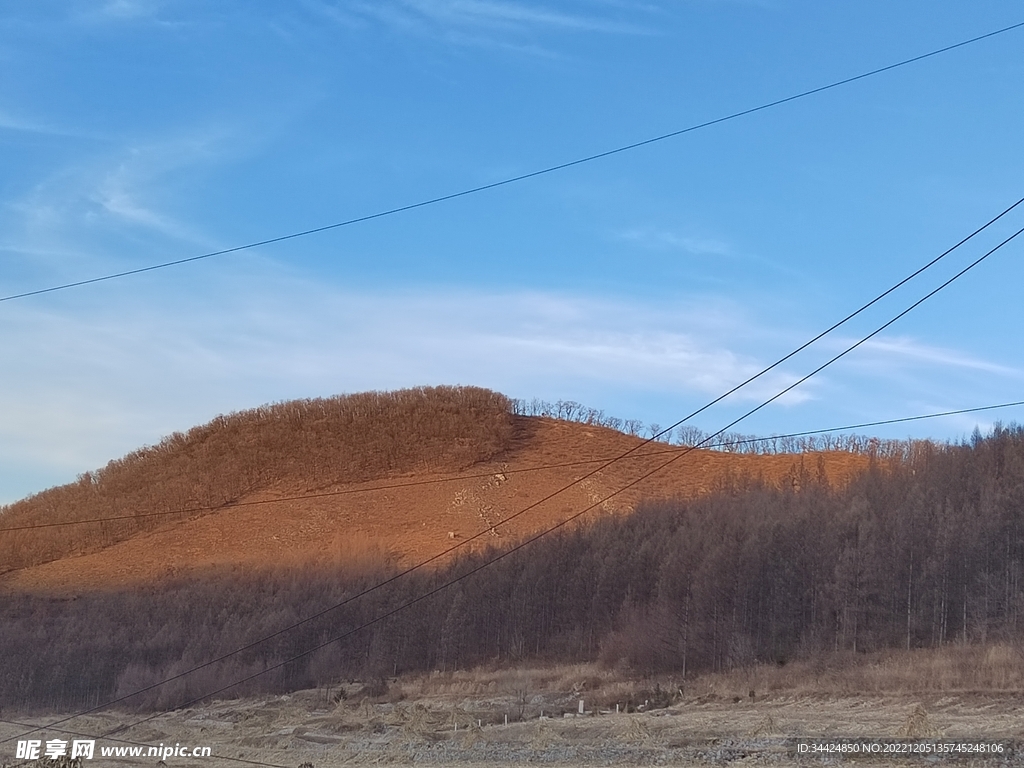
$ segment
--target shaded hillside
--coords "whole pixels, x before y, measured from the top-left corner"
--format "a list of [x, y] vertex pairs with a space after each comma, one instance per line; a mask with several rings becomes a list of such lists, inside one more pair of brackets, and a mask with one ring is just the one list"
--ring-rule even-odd
[[[136, 705], [168, 708], [291, 658], [289, 662], [246, 684], [249, 691], [283, 691], [356, 676], [377, 678], [407, 671], [462, 668], [478, 664], [592, 660], [681, 675], [740, 667], [757, 661], [827, 660], [831, 654], [1005, 640], [1018, 648], [1024, 614], [1024, 430], [1013, 428], [963, 446], [920, 446], [904, 464], [882, 470], [876, 463], [840, 488], [804, 472], [800, 488], [741, 479], [698, 498], [643, 506], [635, 514], [603, 516], [590, 525], [560, 531], [516, 552], [505, 545], [461, 557], [438, 569], [418, 571], [218, 664], [138, 697]], [[329, 564], [213, 569], [136, 588], [87, 593], [74, 600], [8, 594], [1, 597], [0, 706], [70, 708], [131, 692], [293, 624], [346, 599], [395, 572], [387, 557], [341, 558]], [[359, 628], [464, 574], [468, 578], [363, 629]], [[478, 567], [502, 553], [509, 553], [487, 568]]]
[[[820, 657], [836, 651], [855, 652], [1006, 640], [1020, 649], [1024, 607], [1024, 428], [1012, 427], [959, 446], [920, 445], [904, 464], [884, 468], [874, 465], [841, 489], [811, 482], [799, 492], [754, 483], [694, 499], [647, 505], [632, 515], [602, 520], [588, 528], [553, 537], [515, 553], [451, 590], [444, 621], [459, 631], [440, 635], [433, 653], [442, 656], [446, 636], [453, 642], [448, 657], [459, 664], [479, 663], [494, 655], [585, 659], [598, 657], [610, 664], [624, 663], [643, 671], [672, 670], [685, 673], [727, 669], [760, 661], [787, 663], [790, 659]], [[394, 629], [387, 642], [400, 642], [401, 633]], [[472, 558], [453, 569], [473, 569]]]
[[[497, 393], [474, 387], [427, 387], [384, 393], [375, 392], [280, 403], [218, 417], [183, 434], [177, 433], [84, 475], [76, 483], [53, 488], [0, 509], [0, 528], [105, 518], [122, 518], [108, 523], [4, 533], [0, 544], [0, 572], [93, 550], [231, 504], [260, 491], [277, 487], [306, 492], [331, 485], [366, 481], [414, 471], [456, 471], [505, 450], [513, 434], [510, 400]], [[151, 514], [182, 511], [172, 517]]]

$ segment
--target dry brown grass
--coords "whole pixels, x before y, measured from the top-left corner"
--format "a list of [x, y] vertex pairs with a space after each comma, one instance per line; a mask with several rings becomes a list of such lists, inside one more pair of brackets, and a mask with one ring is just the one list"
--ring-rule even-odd
[[782, 667], [776, 664], [754, 665], [725, 673], [704, 675], [686, 685], [687, 696], [746, 697], [754, 690], [755, 696], [776, 695], [815, 696], [821, 695], [890, 694], [956, 692], [1024, 692], [1024, 655], [1019, 647], [1004, 642], [983, 645], [952, 645], [936, 649], [923, 649], [865, 654], [842, 653], [821, 655], [809, 660], [791, 662]]
[[446, 672], [437, 671], [403, 677], [399, 682], [406, 694], [413, 699], [434, 696], [476, 696], [498, 692], [505, 693], [526, 690], [537, 693], [572, 690], [573, 686], [585, 681], [602, 685], [612, 681], [627, 679], [617, 673], [600, 669], [595, 663], [583, 664], [501, 668], [483, 668]]
[[428, 674], [409, 675], [398, 680], [392, 687], [400, 690], [404, 700], [438, 700], [485, 699], [504, 701], [512, 714], [510, 719], [519, 720], [537, 716], [542, 710], [557, 717], [564, 711], [574, 712], [580, 699], [584, 700], [586, 710], [614, 710], [617, 704], [621, 712], [664, 706], [679, 699], [680, 683], [675, 677], [641, 678], [622, 670], [610, 670], [593, 663], [582, 663], [506, 668], [482, 668], [444, 673], [436, 671]]
[[785, 664], [758, 664], [721, 673], [705, 674], [684, 682], [675, 675], [638, 676], [622, 669], [608, 669], [596, 663], [504, 668], [482, 668], [453, 672], [410, 675], [394, 683], [409, 700], [445, 697], [472, 697], [527, 694], [579, 694], [595, 706], [606, 706], [659, 688], [672, 700], [713, 699], [751, 701], [777, 696], [806, 697], [882, 694], [969, 693], [1024, 693], [1024, 650], [1007, 642], [988, 644], [888, 652], [873, 654], [825, 653], [814, 658]]
[[[331, 483], [309, 496], [328, 459], [347, 456], [326, 439], [319, 447], [324, 456], [314, 461], [307, 452], [303, 467], [275, 468], [271, 454], [262, 472], [285, 478], [210, 513], [139, 518], [115, 524], [73, 526], [5, 534], [0, 539], [0, 570], [19, 568], [0, 577], [0, 592], [80, 594], [91, 589], [116, 589], [228, 566], [255, 568], [264, 562], [317, 562], [331, 558], [353, 538], [361, 538], [368, 547], [395, 553], [405, 565], [421, 561], [484, 531], [488, 536], [476, 543], [500, 545], [533, 534], [623, 488], [666, 461], [665, 451], [682, 451], [656, 442], [639, 448], [640, 439], [603, 427], [522, 416], [511, 417], [511, 437], [505, 436], [503, 416], [480, 407], [467, 408], [461, 428], [463, 435], [491, 430], [480, 445], [452, 443], [447, 453], [429, 448], [444, 431], [419, 423], [421, 442], [411, 430], [406, 460], [376, 465], [381, 472], [391, 466], [383, 490], [379, 480]], [[697, 450], [588, 512], [584, 520], [631, 511], [645, 499], [692, 498], [753, 478], [771, 486], [793, 488], [798, 479], [809, 475], [841, 488], [869, 464], [868, 456], [837, 452], [814, 455], [747, 455]], [[133, 490], [121, 496], [87, 495], [85, 506], [75, 506], [82, 488], [67, 486], [33, 497], [0, 517], [0, 527], [35, 521], [48, 522], [118, 515], [131, 501]], [[158, 477], [145, 490], [165, 499], [188, 478], [185, 467], [164, 489]], [[564, 490], [566, 486], [603, 462], [634, 449], [630, 457]], [[464, 473], [445, 468], [444, 462], [468, 461], [497, 451]], [[435, 464], [411, 466], [418, 450]], [[143, 512], [154, 507], [141, 501], [136, 509]], [[358, 445], [358, 430], [347, 440]], [[251, 455], [243, 443], [238, 456]], [[514, 520], [487, 530], [509, 516]], [[154, 508], [167, 510], [166, 499]]]
[[111, 522], [6, 532], [0, 540], [0, 571], [11, 570], [95, 550], [126, 539], [142, 531], [153, 530], [227, 506], [259, 490], [272, 488], [306, 492], [342, 483], [356, 483], [414, 471], [456, 471], [505, 450], [514, 432], [510, 399], [492, 391], [470, 387], [425, 387], [386, 393], [375, 392], [281, 403], [223, 416], [118, 459], [99, 470], [82, 475], [76, 483], [52, 488], [0, 509], [0, 527], [5, 528], [122, 517]]

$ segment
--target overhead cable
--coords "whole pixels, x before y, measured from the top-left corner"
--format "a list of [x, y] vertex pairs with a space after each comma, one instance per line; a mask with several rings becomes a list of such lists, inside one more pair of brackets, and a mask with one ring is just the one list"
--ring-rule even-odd
[[0, 303], [21, 299], [128, 277], [296, 239], [429, 206], [506, 186], [634, 150], [802, 99], [940, 55], [1024, 27], [1024, 22], [1019, 22], [936, 49], [855, 75], [680, 129], [498, 181], [351, 218], [333, 223], [183, 258], [0, 297]]
[[[263, 670], [201, 695], [183, 705], [188, 707], [209, 697], [217, 695], [305, 657], [331, 644], [378, 623], [452, 586], [560, 529], [648, 478], [719, 436], [818, 374], [870, 340], [975, 268], [1024, 232], [1021, 228], [891, 318], [808, 373], [696, 444], [686, 448], [657, 466], [559, 522], [537, 533], [469, 570], [344, 633], [282, 661], [266, 666]], [[157, 688], [224, 660], [325, 615], [438, 559], [438, 554], [322, 611], [233, 651], [125, 695], [57, 721], [59, 725]], [[495, 529], [583, 480], [582, 478], [495, 524]], [[158, 713], [123, 727], [133, 727], [158, 717]], [[640, 445], [645, 445], [656, 438], [652, 437]], [[623, 457], [636, 451], [631, 448]], [[599, 469], [586, 476], [593, 476]], [[484, 534], [478, 534], [467, 541]]]
[[[331, 491], [234, 502], [222, 505], [189, 507], [164, 511], [17, 526], [0, 527], [0, 533], [54, 528], [168, 516], [194, 515], [213, 512], [229, 512], [239, 508], [269, 505], [289, 502], [315, 500], [335, 497], [441, 484], [494, 477], [494, 470], [486, 472], [454, 475], [418, 480], [347, 488]], [[729, 439], [702, 445], [703, 449], [711, 450], [811, 436], [849, 431], [896, 424], [1024, 406], [1024, 401], [1011, 402], [854, 424], [806, 431]], [[503, 470], [504, 475], [515, 476], [534, 472], [609, 463], [618, 457], [610, 456], [583, 460], [525, 466]], [[626, 457], [628, 459], [642, 459], [681, 452], [690, 446], [680, 444]]]

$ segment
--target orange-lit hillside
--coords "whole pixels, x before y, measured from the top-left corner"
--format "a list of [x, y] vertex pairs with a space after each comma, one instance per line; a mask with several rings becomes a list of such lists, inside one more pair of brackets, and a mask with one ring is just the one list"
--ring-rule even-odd
[[[112, 464], [122, 488], [145, 488], [145, 498], [128, 506], [129, 491], [102, 498], [95, 478], [42, 493], [7, 509], [0, 527], [182, 509], [190, 512], [109, 523], [37, 529], [4, 536], [3, 559], [9, 570], [0, 579], [2, 590], [70, 592], [134, 584], [224, 565], [247, 567], [272, 562], [332, 560], [366, 549], [387, 550], [406, 564], [437, 555], [452, 547], [507, 542], [548, 527], [592, 506], [579, 520], [629, 511], [642, 499], [697, 495], [748, 476], [789, 487], [811, 478], [841, 485], [868, 464], [867, 456], [843, 452], [806, 454], [748, 455], [684, 449], [654, 442], [591, 477], [583, 478], [602, 462], [641, 445], [641, 439], [599, 426], [512, 414], [504, 396], [472, 388], [436, 388], [276, 406], [227, 417]], [[676, 455], [676, 461], [618, 495], [611, 495]], [[220, 465], [208, 458], [204, 477], [197, 469], [202, 453], [221, 456]], [[253, 487], [247, 491], [231, 467]]]

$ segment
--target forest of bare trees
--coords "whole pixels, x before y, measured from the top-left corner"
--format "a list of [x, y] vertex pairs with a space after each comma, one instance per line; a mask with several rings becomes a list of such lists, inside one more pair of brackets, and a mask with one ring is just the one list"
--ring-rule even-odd
[[[283, 402], [218, 417], [185, 433], [174, 433], [153, 446], [141, 448], [69, 484], [49, 489], [0, 508], [0, 529], [8, 529], [0, 539], [0, 573], [106, 547], [133, 535], [226, 507], [255, 492], [270, 489], [299, 494], [421, 470], [456, 472], [508, 450], [519, 416], [541, 416], [607, 427], [643, 438], [659, 433], [659, 426], [611, 417], [573, 401], [520, 401], [477, 387], [423, 387], [392, 392], [376, 392]], [[902, 462], [922, 447], [917, 442], [834, 435], [756, 438], [731, 432], [707, 441], [709, 435], [698, 428], [684, 425], [659, 437], [660, 441], [730, 452], [765, 454], [842, 451]], [[18, 528], [99, 519], [109, 521], [27, 531]]]
[[873, 456], [885, 460], [905, 460], [926, 441], [875, 438], [853, 433], [829, 432], [796, 436], [782, 435], [759, 436], [733, 432], [709, 433], [695, 426], [686, 424], [664, 429], [657, 423], [646, 424], [638, 419], [623, 419], [607, 415], [603, 411], [569, 400], [551, 402], [534, 398], [530, 401], [518, 399], [510, 401], [515, 415], [551, 418], [604, 427], [642, 438], [653, 438], [660, 442], [687, 447], [699, 446], [706, 449], [735, 453], [766, 455], [808, 453], [827, 451], [839, 451]]
[[[770, 488], [747, 482], [696, 500], [652, 504], [631, 515], [602, 518], [591, 525], [552, 534], [385, 620], [359, 630], [359, 626], [502, 553], [498, 549], [470, 554], [438, 570], [411, 575], [203, 671], [137, 697], [127, 705], [168, 708], [287, 659], [295, 659], [229, 693], [300, 688], [354, 676], [379, 677], [408, 671], [464, 668], [479, 664], [596, 660], [645, 672], [669, 670], [682, 676], [746, 665], [892, 648], [918, 648], [1016, 639], [1024, 621], [1024, 430], [1011, 426], [961, 445], [923, 446], [904, 463], [873, 462], [870, 469], [840, 489], [821, 484], [810, 466], [796, 488]], [[90, 705], [143, 687], [276, 631], [338, 602], [394, 571], [384, 558], [355, 567], [268, 569], [260, 573], [228, 571], [118, 593], [92, 594], [69, 601], [27, 596], [4, 596], [0, 629], [0, 707], [66, 709]]]
[[80, 477], [76, 483], [52, 488], [0, 509], [0, 528], [110, 518], [114, 521], [43, 529], [5, 532], [0, 539], [0, 572], [107, 546], [135, 534], [226, 506], [257, 490], [279, 487], [288, 491], [306, 492], [344, 483], [365, 481], [416, 470], [456, 471], [504, 451], [513, 432], [510, 400], [501, 394], [475, 387], [425, 387], [391, 392], [377, 392], [284, 402], [218, 417], [183, 434], [174, 433], [154, 446], [142, 448]]

